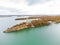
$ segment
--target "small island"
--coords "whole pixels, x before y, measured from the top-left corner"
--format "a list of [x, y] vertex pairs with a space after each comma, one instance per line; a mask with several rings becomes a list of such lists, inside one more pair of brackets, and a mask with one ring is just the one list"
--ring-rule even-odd
[[31, 17], [21, 18], [17, 18], [14, 20], [28, 20], [33, 19], [35, 20], [31, 20], [29, 23], [28, 21], [17, 24], [3, 31], [4, 32], [12, 32], [21, 30], [27, 28], [31, 28], [32, 27], [33, 28], [39, 26], [43, 26], [50, 25], [52, 23], [50, 22], [56, 23], [60, 23], [60, 16], [29, 16]]

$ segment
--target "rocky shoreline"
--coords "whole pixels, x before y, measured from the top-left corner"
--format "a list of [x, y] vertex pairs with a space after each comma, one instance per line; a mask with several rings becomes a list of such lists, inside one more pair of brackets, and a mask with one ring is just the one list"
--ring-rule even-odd
[[[51, 24], [51, 23], [48, 21], [55, 22], [55, 23], [60, 23], [60, 16], [31, 16], [31, 17], [27, 17], [27, 18], [17, 18], [15, 20], [27, 20], [28, 19], [29, 20], [29, 19], [36, 19], [31, 21], [31, 22], [23, 22], [19, 24], [17, 24], [7, 29], [5, 31], [2, 32], [13, 32], [13, 31], [18, 31], [18, 30], [21, 30], [26, 28], [37, 27], [37, 26], [45, 26]], [[37, 19], [37, 20], [36, 20]]]

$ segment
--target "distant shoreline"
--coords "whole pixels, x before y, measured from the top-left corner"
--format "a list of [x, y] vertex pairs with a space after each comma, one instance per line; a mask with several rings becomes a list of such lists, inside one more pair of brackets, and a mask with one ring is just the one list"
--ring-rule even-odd
[[0, 15], [0, 17], [11, 17], [16, 16], [17, 17], [28, 16], [60, 16], [60, 15]]

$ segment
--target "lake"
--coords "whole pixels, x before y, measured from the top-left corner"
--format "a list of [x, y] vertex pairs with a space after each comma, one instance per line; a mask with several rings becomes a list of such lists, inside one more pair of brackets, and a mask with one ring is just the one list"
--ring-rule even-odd
[[3, 33], [3, 31], [7, 29], [7, 28], [20, 23], [24, 21], [25, 20], [21, 21], [15, 21], [14, 19], [18, 17], [3, 17], [5, 18], [0, 17], [0, 45], [60, 45], [60, 24], [52, 24], [48, 26], [42, 26], [34, 28], [30, 28], [22, 30], [23, 31], [19, 31], [8, 33]]

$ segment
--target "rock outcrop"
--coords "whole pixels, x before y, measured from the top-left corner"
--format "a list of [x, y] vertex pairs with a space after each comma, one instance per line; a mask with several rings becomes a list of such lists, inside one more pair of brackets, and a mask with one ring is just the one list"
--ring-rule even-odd
[[9, 28], [3, 32], [11, 32], [21, 30], [26, 28], [37, 27], [38, 26], [49, 25], [48, 21], [38, 20], [34, 20], [29, 23], [30, 22], [24, 22], [16, 25], [10, 28]]
[[30, 22], [24, 22], [19, 24], [15, 24], [17, 25], [10, 27], [12, 28], [9, 28], [2, 32], [11, 32], [21, 30], [27, 28], [35, 27], [40, 26], [49, 25], [49, 21], [55, 22], [56, 23], [60, 23], [60, 16], [32, 16], [34, 17], [22, 18], [18, 18], [14, 20], [21, 20], [32, 19], [36, 19], [38, 20], [33, 20]]

